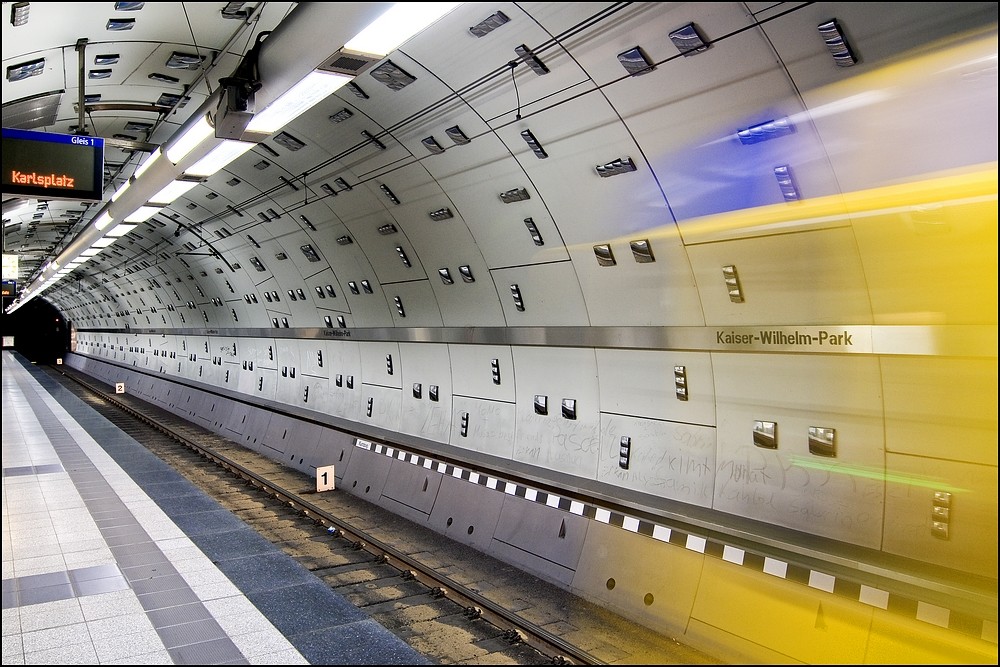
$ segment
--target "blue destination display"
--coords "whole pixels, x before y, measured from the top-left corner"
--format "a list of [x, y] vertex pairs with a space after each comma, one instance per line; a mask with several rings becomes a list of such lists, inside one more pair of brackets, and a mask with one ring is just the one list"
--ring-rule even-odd
[[104, 138], [41, 132], [8, 128], [2, 128], [2, 181], [4, 194], [43, 199], [65, 199], [87, 201], [101, 201], [103, 197], [104, 153]]

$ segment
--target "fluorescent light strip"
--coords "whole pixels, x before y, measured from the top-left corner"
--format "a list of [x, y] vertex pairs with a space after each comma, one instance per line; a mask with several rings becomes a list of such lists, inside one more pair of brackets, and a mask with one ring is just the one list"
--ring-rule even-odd
[[162, 205], [168, 205], [200, 183], [197, 181], [187, 181], [175, 180], [162, 189], [155, 195], [149, 199], [149, 202]]
[[230, 140], [226, 140], [192, 166], [184, 171], [188, 175], [203, 177], [212, 176], [234, 160], [252, 148], [256, 144]]
[[113, 244], [116, 239], [107, 237], [103, 237], [98, 239], [92, 244], [92, 248], [104, 248], [109, 246]]
[[214, 130], [208, 120], [207, 114], [201, 118], [190, 128], [174, 143], [166, 149], [167, 158], [175, 165], [179, 162], [207, 138], [214, 134]]
[[[133, 175], [134, 178], [139, 178], [159, 157], [162, 151], [158, 149], [152, 153], [142, 162]], [[119, 195], [125, 191], [129, 187], [129, 183], [124, 184], [115, 195]], [[111, 199], [114, 200], [115, 196]]]
[[117, 200], [131, 185], [131, 181], [126, 181], [112, 195], [110, 199], [112, 202]]
[[109, 213], [103, 212], [94, 222], [94, 227], [99, 230], [102, 230], [106, 227], [113, 221]]
[[397, 3], [353, 38], [345, 45], [345, 49], [384, 57], [407, 40], [462, 3], [426, 2], [412, 2], [410, 3]]
[[100, 248], [91, 248], [86, 250], [81, 253], [81, 256], [90, 257], [96, 256], [98, 254], [103, 250]]
[[262, 111], [256, 114], [247, 126], [247, 131], [257, 133], [270, 134], [280, 129], [322, 100], [350, 81], [352, 77], [341, 74], [319, 71], [313, 71]]
[[139, 225], [133, 224], [124, 224], [124, 223], [116, 226], [106, 233], [106, 237], [120, 237], [126, 235]]
[[156, 206], [142, 206], [132, 213], [126, 216], [124, 220], [125, 222], [134, 223], [139, 223], [144, 222], [161, 210], [162, 207]]

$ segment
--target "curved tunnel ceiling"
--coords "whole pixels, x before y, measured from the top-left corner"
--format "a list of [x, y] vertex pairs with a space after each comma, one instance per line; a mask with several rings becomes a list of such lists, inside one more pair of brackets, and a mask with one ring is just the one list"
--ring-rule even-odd
[[[895, 323], [905, 317], [864, 283], [878, 250], [850, 233], [827, 235], [839, 248], [823, 248], [819, 278], [840, 283], [829, 300], [802, 293], [730, 314], [723, 276], [700, 276], [703, 255], [712, 255], [718, 241], [843, 226], [829, 219], [838, 195], [924, 177], [933, 171], [996, 160], [995, 143], [961, 130], [981, 121], [982, 99], [947, 100], [949, 120], [924, 142], [913, 142], [908, 123], [879, 128], [892, 159], [874, 157], [849, 123], [858, 105], [876, 109], [880, 117], [908, 113], [919, 68], [901, 72], [895, 88], [846, 106], [836, 88], [876, 75], [872, 62], [892, 62], [921, 44], [988, 22], [990, 9], [973, 3], [949, 10], [944, 22], [939, 5], [912, 5], [876, 22], [861, 5], [836, 6], [837, 18], [867, 50], [854, 69], [838, 68], [816, 28], [835, 8], [822, 5], [745, 6], [741, 4], [559, 3], [487, 5], [467, 2], [381, 61], [389, 75], [368, 71], [152, 218], [49, 293], [80, 327], [138, 326], [171, 327], [324, 327], [331, 320], [350, 327], [690, 326], [710, 324]], [[293, 47], [299, 60], [317, 63], [338, 45], [307, 42], [288, 30], [262, 51], [262, 79], [268, 80], [268, 52]], [[979, 323], [990, 314], [944, 297], [929, 305], [949, 323]], [[197, 323], [158, 308], [158, 296], [162, 303], [221, 299], [227, 307], [208, 307]], [[688, 25], [704, 48], [682, 53], [668, 35]], [[314, 13], [309, 23], [337, 21], [337, 6], [319, 3], [294, 9]], [[632, 76], [618, 56], [638, 47], [650, 68]], [[725, 215], [754, 207], [773, 218], [757, 226]], [[469, 29], [499, 13], [509, 20], [478, 36]], [[787, 194], [775, 169], [786, 166], [796, 194]], [[814, 210], [789, 214], [787, 196]], [[757, 133], [763, 140], [742, 141], [739, 133]], [[268, 292], [277, 292], [282, 302], [265, 303]], [[857, 263], [857, 271], [841, 271], [844, 262]], [[5, 82], [5, 104], [16, 84]]]

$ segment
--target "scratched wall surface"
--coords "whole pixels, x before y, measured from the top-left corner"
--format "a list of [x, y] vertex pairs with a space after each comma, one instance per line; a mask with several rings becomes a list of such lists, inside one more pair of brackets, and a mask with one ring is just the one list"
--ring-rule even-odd
[[[875, 358], [798, 357], [794, 355], [770, 355], [730, 354], [713, 358], [719, 408], [718, 453], [714, 507], [720, 510], [874, 548], [880, 548], [884, 497], [884, 446], [879, 369]], [[809, 427], [828, 427], [835, 424], [835, 458], [810, 454]], [[776, 449], [754, 446], [751, 432], [758, 419], [776, 424]]]
[[[668, 499], [709, 507], [713, 505], [716, 470], [716, 430], [711, 427], [621, 415], [603, 414], [601, 437], [602, 446], [597, 475], [599, 481]], [[622, 437], [629, 439], [629, 460], [627, 469], [621, 466]]]

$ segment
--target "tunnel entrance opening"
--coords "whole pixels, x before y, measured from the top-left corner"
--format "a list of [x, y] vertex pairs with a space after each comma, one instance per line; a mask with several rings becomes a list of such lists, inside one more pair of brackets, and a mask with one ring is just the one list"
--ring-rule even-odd
[[53, 364], [65, 356], [69, 349], [70, 334], [68, 322], [56, 308], [43, 299], [35, 299], [13, 313], [3, 315], [2, 334], [4, 338], [4, 347], [8, 347], [8, 342], [13, 338], [13, 348], [31, 362], [42, 364]]

